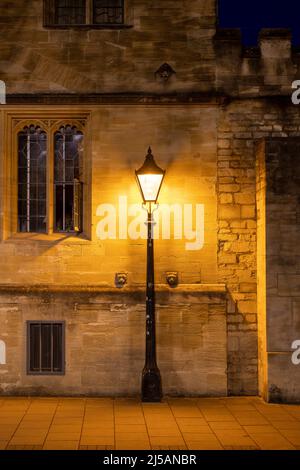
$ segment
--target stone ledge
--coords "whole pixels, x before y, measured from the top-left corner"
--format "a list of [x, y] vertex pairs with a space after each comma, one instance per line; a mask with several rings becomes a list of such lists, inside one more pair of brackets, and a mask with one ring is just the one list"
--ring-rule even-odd
[[57, 30], [71, 30], [78, 31], [101, 30], [118, 30], [131, 29], [135, 26], [132, 24], [123, 24], [125, 23], [119, 24], [88, 24], [74, 25], [70, 24], [62, 25], [56, 24], [44, 23], [44, 28], [46, 29]]
[[[126, 287], [122, 289], [105, 285], [93, 285], [89, 286], [69, 285], [2, 285], [0, 287], [0, 293], [6, 294], [15, 293], [66, 293], [109, 294], [124, 294], [145, 293], [145, 286]], [[183, 284], [175, 288], [172, 288], [163, 284], [158, 284], [155, 286], [156, 292], [168, 293], [187, 294], [209, 293], [216, 294], [227, 294], [226, 284]]]
[[[3, 306], [13, 303], [17, 304], [28, 303], [39, 304], [66, 303], [72, 306], [79, 304], [83, 304], [96, 305], [100, 308], [114, 304], [119, 304], [128, 306], [139, 304], [145, 304], [146, 293], [145, 286], [130, 286], [122, 289], [107, 285], [92, 286], [46, 285], [0, 285], [0, 304]], [[166, 285], [158, 284], [156, 287], [156, 304], [162, 306], [169, 306], [173, 308], [180, 305], [199, 305], [203, 304], [212, 305], [216, 305], [225, 304], [227, 296], [226, 286], [222, 284], [214, 284], [182, 285], [176, 288], [171, 288]], [[224, 311], [224, 315], [226, 309], [224, 305]]]
[[7, 94], [7, 104], [1, 106], [7, 107], [8, 105], [45, 104], [53, 105], [72, 104], [97, 105], [95, 104], [106, 105], [127, 105], [175, 105], [186, 104], [219, 105], [226, 102], [226, 96], [213, 93], [196, 93], [198, 92], [174, 93], [134, 93], [125, 91], [118, 93], [90, 93], [86, 94], [74, 93], [55, 93]]

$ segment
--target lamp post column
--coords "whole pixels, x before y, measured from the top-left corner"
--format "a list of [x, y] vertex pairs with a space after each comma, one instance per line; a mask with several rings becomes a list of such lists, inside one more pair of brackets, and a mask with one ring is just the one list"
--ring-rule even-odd
[[160, 372], [156, 360], [156, 338], [155, 315], [155, 296], [154, 273], [154, 250], [153, 229], [154, 223], [153, 218], [153, 214], [151, 210], [151, 202], [149, 205], [147, 223], [147, 260], [146, 311], [146, 350], [145, 365], [142, 374], [142, 401], [147, 402], [160, 402], [162, 398], [162, 389]]

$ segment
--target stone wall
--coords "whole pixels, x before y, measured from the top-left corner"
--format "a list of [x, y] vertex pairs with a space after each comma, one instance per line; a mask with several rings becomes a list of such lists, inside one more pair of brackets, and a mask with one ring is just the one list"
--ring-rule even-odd
[[[0, 251], [7, 261], [2, 267], [2, 282], [9, 284], [45, 284], [114, 286], [115, 272], [126, 271], [130, 287], [145, 285], [145, 243], [127, 240], [123, 241], [114, 240], [98, 241], [96, 235], [97, 218], [95, 213], [100, 202], [116, 202], [119, 194], [127, 195], [129, 203], [138, 201], [139, 196], [133, 176], [134, 169], [141, 163], [145, 141], [151, 142], [158, 161], [168, 171], [160, 202], [201, 203], [205, 204], [205, 246], [200, 252], [187, 252], [181, 240], [159, 240], [156, 244], [156, 282], [165, 282], [166, 271], [178, 271], [180, 283], [225, 283], [230, 295], [227, 320], [228, 342], [228, 394], [256, 394], [258, 390], [257, 299], [256, 289], [257, 277], [256, 239], [257, 235], [255, 192], [255, 143], [261, 139], [300, 136], [300, 120], [298, 108], [289, 104], [288, 99], [278, 99], [234, 100], [219, 108], [210, 106], [140, 106], [136, 107], [108, 106], [81, 108], [90, 113], [88, 124], [90, 140], [88, 157], [92, 168], [91, 221], [91, 237], [75, 239], [53, 236], [22, 236], [14, 234], [3, 238]], [[24, 115], [24, 111], [11, 106], [7, 108], [9, 114]], [[72, 108], [56, 107], [51, 113], [68, 113]], [[41, 113], [41, 108], [30, 109], [31, 115]], [[73, 108], [79, 115], [81, 106]], [[3, 213], [10, 216], [3, 205]], [[4, 141], [6, 154], [9, 146]], [[43, 108], [42, 115], [49, 111]]]
[[260, 192], [261, 208], [259, 219], [263, 229], [260, 233], [265, 239], [259, 241], [259, 247], [258, 256], [265, 271], [266, 283], [266, 296], [264, 282], [258, 284], [259, 292], [265, 299], [260, 305], [260, 321], [266, 332], [266, 340], [261, 349], [261, 359], [263, 372], [266, 382], [261, 384], [262, 391], [268, 401], [299, 402], [300, 392], [300, 368], [292, 358], [295, 349], [293, 343], [300, 340], [300, 278], [299, 274], [300, 266], [299, 250], [300, 238], [299, 220], [300, 214], [300, 166], [299, 162], [300, 144], [300, 139], [275, 138], [277, 139], [267, 140], [263, 152], [259, 152], [258, 165], [258, 183]]
[[[158, 283], [166, 283], [166, 272], [178, 271], [180, 284], [217, 283], [217, 249], [216, 175], [217, 107], [212, 105], [194, 106], [116, 106], [110, 106], [28, 107], [7, 106], [1, 112], [7, 127], [1, 128], [3, 148], [1, 160], [6, 169], [3, 173], [1, 191], [2, 230], [0, 248], [0, 255], [7, 260], [0, 267], [1, 284], [35, 285], [40, 284], [81, 285], [103, 285], [113, 287], [116, 272], [127, 272], [129, 286], [145, 285], [146, 240], [118, 239], [98, 240], [97, 226], [102, 217], [96, 214], [100, 204], [112, 204], [118, 209], [120, 196], [126, 196], [128, 204], [143, 204], [135, 179], [135, 170], [141, 166], [150, 144], [158, 164], [168, 171], [160, 195], [160, 204], [193, 204], [193, 221], [195, 225], [195, 204], [204, 204], [205, 231], [203, 248], [191, 251], [186, 249], [187, 239], [174, 239], [174, 228], [171, 216], [170, 240], [158, 239], [155, 248], [156, 279]], [[85, 202], [84, 234], [79, 237], [60, 234], [18, 234], [12, 228], [12, 221], [16, 214], [17, 203], [12, 200], [17, 181], [16, 173], [13, 169], [16, 161], [16, 155], [11, 143], [16, 137], [13, 116], [19, 125], [23, 123], [52, 120], [64, 118], [64, 122], [81, 116], [86, 116], [84, 155], [84, 162], [87, 168], [83, 191], [88, 195]], [[127, 217], [129, 222], [135, 217]]]
[[[143, 289], [129, 289], [122, 291], [95, 288], [85, 289], [54, 289], [42, 287], [38, 289], [2, 288], [0, 306], [1, 340], [5, 341], [7, 349], [7, 364], [0, 366], [0, 394], [51, 395], [62, 394], [81, 395], [136, 395], [140, 393], [141, 373], [144, 363], [145, 317], [145, 294]], [[227, 378], [226, 293], [225, 286], [195, 286], [189, 285], [173, 290], [158, 286], [157, 303], [157, 324], [158, 362], [162, 376], [164, 393], [171, 395], [204, 395], [223, 396], [227, 394]], [[26, 374], [26, 320], [66, 321], [66, 372], [64, 376], [34, 376]]]
[[291, 30], [276, 28], [278, 29], [262, 29], [259, 36], [257, 47], [243, 47], [241, 39], [241, 31], [238, 29], [219, 29], [216, 34], [214, 40], [216, 59], [216, 90], [220, 93], [236, 97], [250, 97], [255, 98], [269, 96], [290, 96], [292, 82], [298, 78], [300, 73], [300, 57], [298, 48], [292, 48], [291, 35]]
[[[64, 30], [45, 28], [43, 24], [43, 0], [18, 0], [18, 2], [1, 2], [0, 11], [0, 77], [7, 83], [7, 93], [63, 93], [70, 92], [75, 93], [136, 92], [142, 91], [169, 92], [175, 89], [179, 91], [204, 91], [211, 90], [214, 84], [214, 53], [212, 41], [216, 25], [215, 0], [176, 0], [160, 2], [153, 2], [137, 0], [128, 0], [131, 13], [126, 20], [132, 27], [128, 29], [109, 29], [73, 28]], [[169, 63], [176, 73], [168, 83], [156, 79], [155, 73], [164, 62]]]
[[[291, 352], [285, 344], [298, 324], [298, 271], [288, 261], [297, 256], [289, 240], [298, 245], [297, 226], [276, 236], [281, 240], [267, 242], [272, 247], [280, 244], [285, 265], [276, 271], [279, 260], [269, 259], [276, 276], [276, 314], [267, 329], [265, 322], [265, 282], [274, 287], [264, 268], [265, 200], [264, 171], [255, 169], [258, 140], [300, 137], [300, 111], [290, 101], [292, 81], [300, 76], [300, 55], [292, 48], [290, 31], [284, 30], [262, 30], [257, 48], [243, 48], [239, 30], [216, 30], [215, 0], [149, 2], [129, 0], [130, 28], [117, 30], [75, 29], [57, 30], [43, 27], [43, 1], [2, 2], [0, 8], [0, 79], [6, 81], [9, 105], [0, 108], [0, 157], [1, 177], [0, 257], [6, 261], [0, 267], [1, 282], [5, 288], [24, 284], [29, 290], [18, 299], [13, 293], [2, 293], [6, 333], [12, 341], [8, 354], [13, 353], [19, 358], [11, 370], [5, 369], [9, 393], [48, 392], [55, 386], [60, 393], [78, 393], [79, 373], [74, 364], [81, 330], [87, 342], [94, 327], [104, 342], [100, 366], [94, 366], [97, 350], [90, 350], [85, 358], [89, 373], [82, 371], [80, 393], [136, 393], [139, 381], [131, 383], [127, 375], [119, 378], [119, 387], [115, 387], [116, 376], [110, 373], [111, 357], [125, 369], [130, 361], [135, 378], [143, 363], [135, 357], [136, 349], [126, 349], [117, 333], [118, 324], [128, 344], [132, 331], [137, 337], [143, 329], [142, 303], [135, 293], [145, 283], [145, 242], [141, 240], [97, 240], [97, 208], [102, 202], [116, 204], [120, 195], [127, 196], [129, 204], [141, 201], [133, 176], [150, 143], [158, 163], [168, 170], [159, 203], [205, 204], [205, 244], [201, 251], [187, 251], [183, 240], [159, 240], [155, 247], [156, 281], [165, 284], [167, 271], [179, 272], [179, 291], [174, 290], [159, 308], [160, 358], [168, 393], [250, 395], [259, 392], [269, 399], [295, 399], [298, 389], [291, 378], [295, 367], [285, 361]], [[14, 139], [16, 126], [31, 121], [51, 122], [58, 120], [85, 120], [86, 138], [85, 156], [86, 174], [85, 228], [81, 237], [63, 237], [57, 234], [27, 235], [15, 233], [16, 206], [12, 196], [16, 184]], [[36, 388], [36, 384], [21, 374], [25, 362], [18, 355], [24, 341], [23, 326], [29, 312], [47, 319], [46, 312], [66, 318], [71, 344], [67, 353], [72, 372], [65, 390], [59, 379], [50, 378], [46, 389]], [[110, 296], [94, 311], [87, 293], [82, 294], [85, 300], [78, 310], [69, 294], [51, 294], [46, 308], [40, 294], [32, 294], [31, 289], [38, 284], [50, 289], [68, 285], [77, 299], [77, 288], [106, 287]], [[174, 307], [176, 300], [193, 284], [225, 284], [228, 294], [226, 325], [224, 301], [215, 294], [211, 297], [197, 291], [196, 300], [184, 300], [179, 310]], [[128, 272], [128, 288], [131, 292], [113, 290], [115, 274], [121, 271]], [[166, 61], [177, 72], [167, 81], [161, 80], [154, 72]], [[278, 329], [282, 324], [275, 319], [282, 315], [290, 324], [281, 347], [278, 342]], [[228, 385], [224, 379], [225, 343], [227, 344]], [[93, 377], [96, 373], [102, 388], [93, 388]], [[167, 346], [163, 345], [170, 332], [175, 332]], [[216, 356], [212, 347], [220, 342], [221, 347]], [[142, 354], [143, 343], [138, 344], [138, 359]], [[282, 383], [276, 379], [283, 366]], [[266, 155], [262, 142], [258, 155]], [[192, 353], [197, 359], [193, 365]], [[288, 194], [285, 207], [290, 203]]]
[[219, 225], [218, 240], [218, 252], [219, 282], [226, 283], [232, 302], [228, 323], [228, 367], [229, 393], [236, 394], [256, 393], [257, 389], [257, 266], [257, 229], [256, 182], [256, 143], [262, 139], [283, 137], [290, 138], [300, 135], [300, 116], [298, 108], [290, 104], [287, 99], [259, 100], [254, 99], [234, 100], [220, 111], [218, 130], [218, 221]]

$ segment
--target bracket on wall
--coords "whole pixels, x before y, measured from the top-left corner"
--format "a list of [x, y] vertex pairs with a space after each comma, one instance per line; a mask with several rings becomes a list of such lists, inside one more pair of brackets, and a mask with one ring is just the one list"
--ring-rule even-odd
[[121, 288], [125, 286], [127, 284], [128, 278], [128, 274], [124, 272], [120, 272], [115, 274], [115, 284], [117, 288]]
[[156, 78], [160, 79], [162, 81], [167, 82], [172, 76], [172, 75], [176, 74], [175, 70], [167, 63], [163, 63], [155, 73]]
[[179, 272], [170, 272], [166, 273], [166, 280], [169, 286], [175, 288], [173, 287], [177, 287], [179, 282], [178, 273]]

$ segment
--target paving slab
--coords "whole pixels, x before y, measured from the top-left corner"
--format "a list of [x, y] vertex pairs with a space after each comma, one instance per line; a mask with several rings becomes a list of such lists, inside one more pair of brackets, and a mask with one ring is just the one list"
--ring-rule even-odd
[[292, 450], [300, 448], [300, 405], [273, 405], [265, 403], [258, 397], [202, 398], [165, 398], [162, 403], [143, 403], [137, 398], [71, 398], [66, 397], [46, 398], [26, 398], [3, 397], [0, 401], [1, 405], [0, 422], [0, 450], [139, 450], [257, 450]]

